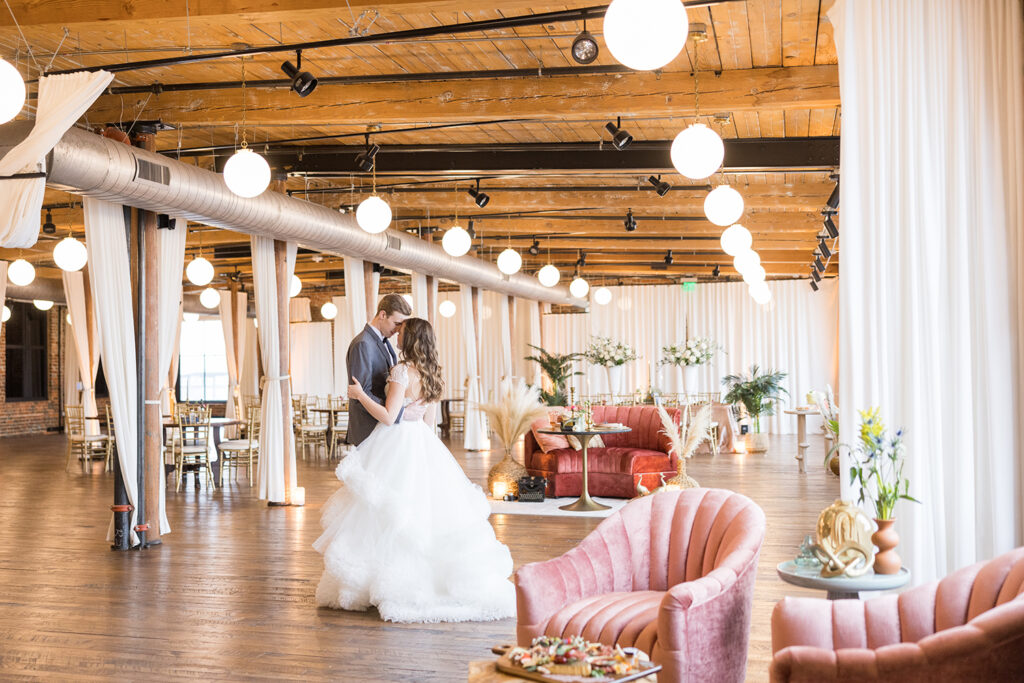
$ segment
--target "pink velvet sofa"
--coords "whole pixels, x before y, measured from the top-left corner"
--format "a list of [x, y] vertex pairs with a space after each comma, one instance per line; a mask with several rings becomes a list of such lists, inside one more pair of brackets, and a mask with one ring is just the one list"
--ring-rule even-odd
[[721, 489], [691, 489], [659, 493], [633, 500], [605, 520], [576, 547], [558, 558], [521, 567], [515, 575], [517, 594], [517, 640], [523, 646], [541, 634], [560, 636], [581, 635], [592, 641], [638, 647], [663, 667], [659, 683], [682, 681], [725, 683], [744, 680], [751, 615], [752, 596], [758, 557], [765, 533], [764, 511], [745, 496]]
[[[588, 447], [588, 487], [591, 495], [623, 498], [635, 497], [637, 483], [643, 483], [650, 491], [660, 485], [660, 475], [664, 474], [666, 479], [676, 474], [677, 454], [671, 453], [668, 438], [661, 433], [662, 427], [656, 406], [594, 406], [593, 417], [596, 423], [617, 422], [630, 427], [633, 431], [620, 434], [602, 435], [604, 448]], [[567, 446], [544, 452], [532, 433], [527, 432], [524, 443], [524, 462], [531, 475], [544, 476], [548, 482], [546, 494], [553, 497], [578, 496], [582, 491], [582, 453]], [[678, 425], [681, 416], [679, 408], [667, 408], [669, 413]]]
[[961, 569], [940, 581], [910, 589], [901, 594], [880, 597], [866, 601], [787, 598], [777, 604], [772, 615], [773, 658], [770, 677], [773, 682], [884, 681], [903, 683], [924, 683], [1024, 681], [1024, 548], [1019, 548], [989, 561]]

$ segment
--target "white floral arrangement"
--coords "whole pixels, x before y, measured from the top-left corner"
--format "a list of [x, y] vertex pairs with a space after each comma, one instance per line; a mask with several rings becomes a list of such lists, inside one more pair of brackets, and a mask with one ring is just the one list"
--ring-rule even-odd
[[608, 337], [598, 336], [593, 336], [584, 356], [587, 361], [592, 364], [606, 367], [613, 366], [619, 366], [639, 358], [633, 348], [626, 344], [615, 341]]
[[679, 366], [697, 366], [705, 364], [711, 360], [715, 352], [719, 350], [719, 345], [709, 338], [693, 338], [682, 344], [669, 345], [662, 348], [663, 357], [660, 364]]

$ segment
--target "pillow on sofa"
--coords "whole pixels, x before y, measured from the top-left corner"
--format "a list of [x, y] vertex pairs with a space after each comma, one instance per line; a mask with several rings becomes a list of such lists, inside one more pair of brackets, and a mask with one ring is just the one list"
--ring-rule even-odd
[[531, 425], [531, 430], [534, 438], [543, 452], [547, 453], [556, 450], [569, 448], [569, 443], [565, 436], [539, 433], [539, 430], [551, 428], [549, 419], [545, 416], [534, 421]]
[[[582, 445], [578, 437], [577, 437], [570, 434], [565, 437], [568, 443], [568, 446], [578, 451], [582, 451]], [[599, 435], [596, 435], [591, 438], [587, 448], [604, 448], [605, 444]]]

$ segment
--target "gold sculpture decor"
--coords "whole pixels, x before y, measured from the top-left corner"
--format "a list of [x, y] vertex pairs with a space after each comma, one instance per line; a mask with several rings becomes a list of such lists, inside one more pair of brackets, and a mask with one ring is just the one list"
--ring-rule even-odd
[[871, 541], [873, 527], [870, 519], [855, 505], [837, 500], [820, 514], [816, 526], [817, 542], [813, 552], [822, 564], [821, 576], [828, 578], [840, 576], [856, 577], [865, 574], [872, 567], [874, 560], [874, 547]]

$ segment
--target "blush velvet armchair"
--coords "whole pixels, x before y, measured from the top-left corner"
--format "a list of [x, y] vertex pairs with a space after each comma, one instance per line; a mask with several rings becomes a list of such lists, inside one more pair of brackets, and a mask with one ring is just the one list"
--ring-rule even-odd
[[909, 683], [986, 682], [1024, 680], [1024, 548], [1019, 548], [990, 561], [966, 567], [937, 582], [913, 588], [901, 594], [880, 597], [865, 601], [787, 597], [776, 605], [772, 618], [773, 659], [770, 672], [773, 683], [791, 682], [870, 681]]
[[558, 558], [524, 566], [515, 575], [518, 614], [517, 640], [523, 646], [539, 635], [581, 635], [592, 641], [638, 647], [664, 667], [658, 682], [692, 681], [741, 682], [745, 674], [753, 589], [759, 552], [765, 536], [765, 513], [746, 496], [717, 488], [662, 492], [634, 500], [602, 522], [579, 545]]

